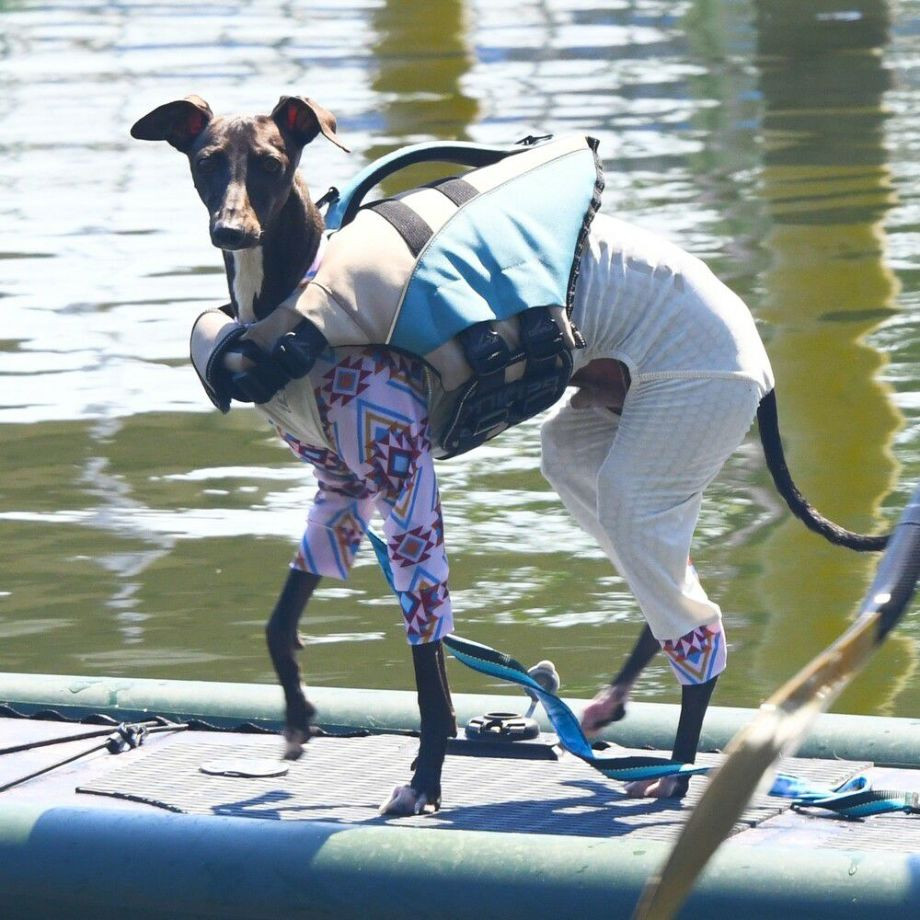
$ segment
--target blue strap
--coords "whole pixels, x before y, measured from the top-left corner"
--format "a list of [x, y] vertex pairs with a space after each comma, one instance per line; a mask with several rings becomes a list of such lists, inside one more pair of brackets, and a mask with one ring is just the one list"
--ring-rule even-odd
[[859, 791], [869, 788], [870, 780], [863, 774], [859, 774], [836, 787], [832, 787], [822, 784], [816, 784], [792, 775], [779, 772], [776, 776], [770, 794], [775, 796], [795, 799], [798, 804], [816, 800], [824, 799], [832, 795]]
[[797, 809], [808, 808], [820, 808], [827, 809], [838, 815], [853, 818], [860, 818], [878, 814], [902, 811], [908, 814], [920, 814], [920, 793], [866, 788], [860, 791], [833, 794], [823, 798], [814, 798], [792, 802], [793, 807]]
[[[444, 638], [443, 642], [460, 661], [478, 671], [517, 683], [540, 699], [563, 747], [610, 778], [627, 781], [679, 774], [690, 775], [708, 772], [710, 768], [678, 763], [654, 757], [596, 757], [571, 709], [559, 698], [539, 685], [515, 659], [483, 645], [453, 635]], [[779, 773], [768, 793], [772, 796], [792, 798], [794, 808], [823, 808], [843, 816], [855, 818], [895, 811], [903, 811], [910, 814], [920, 814], [920, 793], [888, 790], [873, 790], [868, 776], [860, 774], [835, 787], [817, 785], [789, 774]]]
[[920, 793], [894, 790], [873, 789], [870, 778], [863, 774], [858, 774], [837, 787], [814, 785], [787, 774], [778, 774], [771, 790], [771, 795], [793, 798], [792, 806], [797, 809], [810, 808], [820, 808], [829, 810], [840, 816], [856, 818], [902, 810], [910, 815], [920, 813]]
[[389, 586], [394, 593], [399, 597], [400, 592], [395, 587], [392, 570], [385, 541], [372, 530], [368, 529], [367, 533], [378, 562]]
[[623, 781], [643, 780], [675, 775], [694, 775], [708, 772], [710, 767], [679, 763], [662, 758], [645, 756], [597, 756], [586, 738], [574, 713], [559, 697], [540, 686], [520, 663], [509, 656], [488, 647], [451, 634], [442, 640], [455, 657], [468, 666], [483, 673], [516, 683], [538, 698], [544, 707], [563, 748], [581, 759], [608, 777]]
[[336, 230], [351, 221], [367, 193], [389, 175], [412, 164], [424, 162], [438, 162], [451, 163], [474, 168], [492, 164], [512, 154], [527, 150], [528, 146], [522, 144], [494, 146], [458, 141], [449, 142], [431, 141], [397, 149], [365, 166], [340, 193], [336, 190], [325, 215], [326, 228]]

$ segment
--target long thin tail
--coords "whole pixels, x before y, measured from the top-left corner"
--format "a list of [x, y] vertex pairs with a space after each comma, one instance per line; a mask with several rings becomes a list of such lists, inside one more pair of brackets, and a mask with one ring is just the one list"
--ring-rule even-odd
[[890, 535], [865, 535], [846, 530], [824, 517], [805, 499], [796, 486], [787, 466], [779, 432], [775, 391], [771, 390], [760, 403], [757, 414], [761, 440], [768, 467], [777, 489], [792, 511], [807, 527], [832, 543], [858, 551], [881, 551], [886, 547]]

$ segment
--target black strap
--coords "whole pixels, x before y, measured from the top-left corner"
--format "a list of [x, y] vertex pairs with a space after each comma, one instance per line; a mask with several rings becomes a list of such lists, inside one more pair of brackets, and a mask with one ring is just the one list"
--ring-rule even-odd
[[402, 202], [394, 199], [386, 199], [369, 206], [369, 209], [377, 213], [389, 222], [403, 238], [413, 256], [417, 257], [433, 234], [432, 228], [414, 210]]
[[309, 320], [304, 320], [292, 331], [280, 337], [275, 343], [271, 352], [272, 359], [281, 367], [291, 380], [302, 378], [311, 370], [320, 354], [328, 347], [328, 342], [322, 332]]
[[504, 370], [512, 361], [514, 357], [507, 343], [487, 320], [474, 324], [461, 331], [457, 337], [468, 363], [478, 378], [485, 378]]
[[530, 308], [519, 314], [519, 324], [521, 343], [529, 362], [539, 365], [549, 360], [553, 360], [567, 347], [561, 329], [554, 320], [548, 306]]
[[454, 177], [441, 180], [437, 182], [433, 183], [431, 187], [436, 189], [444, 195], [458, 208], [466, 204], [478, 195], [477, 189], [470, 183], [462, 178]]

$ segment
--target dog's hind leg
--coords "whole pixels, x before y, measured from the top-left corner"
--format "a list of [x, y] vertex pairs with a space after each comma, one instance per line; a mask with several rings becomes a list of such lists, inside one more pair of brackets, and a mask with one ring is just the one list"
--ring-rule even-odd
[[608, 685], [601, 689], [584, 710], [581, 717], [581, 726], [588, 738], [594, 735], [607, 725], [623, 718], [626, 713], [626, 706], [632, 687], [642, 671], [660, 649], [660, 644], [653, 636], [649, 627], [645, 624], [633, 649], [621, 669]]
[[307, 699], [302, 682], [297, 653], [303, 646], [298, 634], [298, 624], [308, 602], [320, 580], [320, 576], [295, 569], [291, 569], [275, 607], [266, 625], [266, 639], [273, 665], [284, 693], [285, 701], [285, 724], [284, 735], [286, 742], [285, 759], [298, 759], [302, 753], [302, 745], [309, 740], [311, 724], [317, 711]]

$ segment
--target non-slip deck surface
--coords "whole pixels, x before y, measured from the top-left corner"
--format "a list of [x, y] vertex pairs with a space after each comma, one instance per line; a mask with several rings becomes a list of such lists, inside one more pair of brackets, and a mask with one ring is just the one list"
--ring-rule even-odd
[[[215, 760], [278, 757], [281, 742], [275, 737], [186, 733], [148, 750], [142, 749], [120, 756], [111, 769], [78, 787], [78, 792], [131, 799], [182, 813], [240, 816], [276, 820], [319, 820], [349, 824], [388, 823], [436, 828], [607, 837], [635, 834], [643, 838], [673, 839], [704, 789], [705, 778], [692, 778], [690, 792], [682, 802], [641, 800], [625, 797], [621, 784], [609, 780], [573, 756], [564, 755], [560, 760], [530, 760], [448, 755], [444, 773], [442, 810], [435, 815], [395, 819], [381, 819], [376, 810], [393, 786], [407, 781], [418, 740], [396, 734], [351, 738], [319, 737], [308, 745], [306, 754], [282, 777], [248, 778], [207, 775], [199, 767]], [[844, 761], [790, 759], [782, 764], [783, 770], [821, 783], [837, 784], [871, 765]], [[743, 831], [789, 810], [787, 801], [758, 794], [745, 811], [736, 831]], [[701, 755], [700, 763], [716, 762], [720, 755]]]

